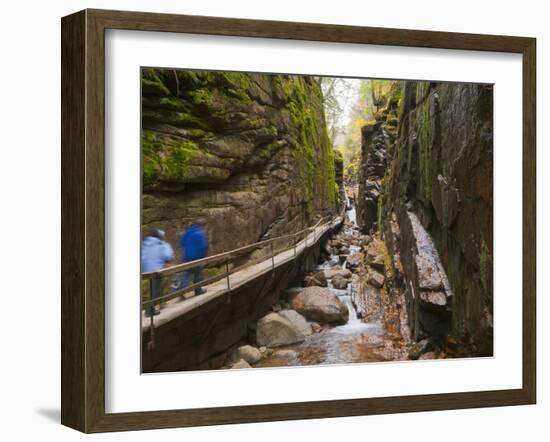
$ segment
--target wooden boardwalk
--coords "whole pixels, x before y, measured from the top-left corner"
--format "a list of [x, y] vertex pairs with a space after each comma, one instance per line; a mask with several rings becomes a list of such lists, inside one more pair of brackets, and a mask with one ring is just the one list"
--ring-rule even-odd
[[[343, 217], [337, 217], [330, 223], [325, 224], [315, 228], [308, 236], [294, 246], [262, 261], [251, 265], [233, 273], [229, 277], [229, 289], [226, 278], [203, 287], [208, 291], [204, 294], [195, 296], [193, 291], [184, 295], [188, 299], [183, 299], [177, 298], [170, 300], [163, 304], [159, 314], [153, 317], [153, 323], [155, 328], [164, 324], [191, 311], [256, 278], [288, 262], [293, 260], [307, 248], [314, 246], [328, 230], [332, 229], [343, 222]], [[142, 333], [149, 330], [152, 322], [150, 317], [146, 317], [142, 310]]]

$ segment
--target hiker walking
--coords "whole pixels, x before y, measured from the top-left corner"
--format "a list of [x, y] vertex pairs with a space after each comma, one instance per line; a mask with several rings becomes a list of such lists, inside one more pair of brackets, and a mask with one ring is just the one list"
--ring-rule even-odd
[[[197, 260], [206, 257], [208, 248], [208, 236], [205, 230], [206, 220], [203, 218], [199, 218], [181, 235], [179, 243], [182, 253], [183, 262], [188, 262]], [[203, 267], [199, 265], [184, 271], [178, 288], [182, 289], [188, 286], [191, 278], [194, 284], [204, 280]], [[205, 293], [207, 289], [197, 288], [194, 294], [199, 295]]]
[[[162, 269], [166, 263], [174, 259], [174, 252], [169, 243], [165, 241], [165, 232], [159, 229], [154, 229], [145, 236], [142, 243], [141, 263], [142, 265], [142, 273], [156, 272]], [[151, 299], [153, 300], [162, 295], [162, 277], [156, 276], [152, 279], [151, 290]], [[161, 312], [158, 312], [153, 305], [146, 312], [146, 316], [157, 315]]]

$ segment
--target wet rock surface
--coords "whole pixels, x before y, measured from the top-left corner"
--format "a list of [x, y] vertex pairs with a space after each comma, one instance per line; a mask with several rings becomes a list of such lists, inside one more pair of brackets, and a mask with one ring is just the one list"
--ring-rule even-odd
[[352, 274], [351, 270], [345, 269], [332, 269], [330, 270], [326, 270], [325, 269], [324, 274], [327, 279], [330, 279], [336, 277], [341, 277], [347, 279], [351, 278]]
[[250, 345], [245, 345], [239, 347], [231, 352], [230, 357], [231, 361], [235, 364], [242, 360], [249, 364], [253, 364], [258, 362], [262, 356], [260, 350]]
[[241, 359], [230, 366], [231, 369], [241, 369], [252, 368], [250, 364], [243, 359]]
[[332, 277], [331, 281], [333, 288], [341, 290], [347, 288], [348, 284], [348, 279], [341, 275], [334, 275], [336, 276]]
[[385, 279], [384, 275], [373, 269], [371, 269], [368, 273], [367, 280], [368, 284], [372, 285], [374, 287], [378, 288], [382, 288], [384, 284], [385, 280]]
[[268, 347], [274, 347], [301, 342], [305, 339], [305, 335], [289, 320], [277, 313], [270, 313], [257, 321], [256, 332], [256, 341], [258, 345]]
[[327, 279], [324, 273], [325, 272], [317, 272], [309, 275], [304, 278], [304, 286], [308, 287], [311, 286], [327, 287]]
[[322, 324], [331, 323], [338, 323], [347, 322], [349, 313], [347, 308], [330, 289], [318, 287], [307, 287], [302, 291], [291, 299], [290, 304], [291, 308], [300, 313], [307, 318]]
[[312, 325], [307, 322], [306, 318], [294, 310], [288, 309], [280, 311], [280, 315], [290, 321], [295, 328], [301, 333], [305, 336], [310, 336], [313, 332]]

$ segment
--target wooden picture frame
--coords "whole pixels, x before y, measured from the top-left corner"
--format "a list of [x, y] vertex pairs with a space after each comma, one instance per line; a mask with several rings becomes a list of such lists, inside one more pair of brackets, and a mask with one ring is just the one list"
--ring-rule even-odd
[[[84, 432], [98, 432], [331, 417], [528, 404], [536, 402], [536, 128], [536, 41], [532, 38], [302, 23], [99, 10], [86, 10], [62, 18], [62, 404], [61, 419], [63, 424]], [[109, 414], [105, 412], [105, 159], [105, 29], [152, 31], [315, 41], [500, 52], [521, 54], [523, 66], [523, 244], [523, 383], [520, 389], [291, 403]]]

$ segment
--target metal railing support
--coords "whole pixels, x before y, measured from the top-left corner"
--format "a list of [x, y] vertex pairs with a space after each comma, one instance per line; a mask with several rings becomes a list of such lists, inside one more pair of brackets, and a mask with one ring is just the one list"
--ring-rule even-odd
[[[155, 345], [154, 319], [155, 305], [150, 306], [150, 340], [148, 346], [148, 350], [153, 350]], [[150, 299], [152, 302], [153, 298], [153, 279], [150, 279]]]
[[227, 289], [230, 290], [230, 282], [229, 265], [229, 261], [226, 261], [226, 275]]
[[275, 261], [274, 256], [275, 258], [274, 251], [273, 242], [270, 243], [271, 249], [272, 266], [272, 270], [276, 269], [275, 268]]

